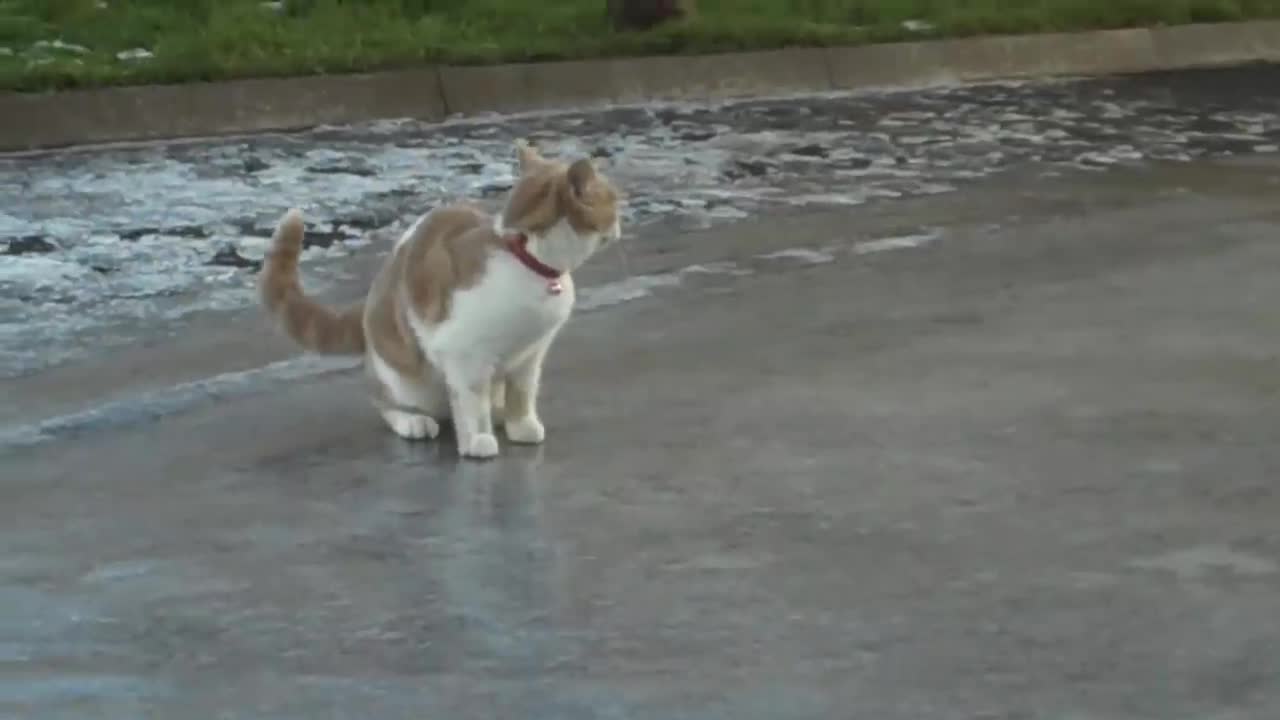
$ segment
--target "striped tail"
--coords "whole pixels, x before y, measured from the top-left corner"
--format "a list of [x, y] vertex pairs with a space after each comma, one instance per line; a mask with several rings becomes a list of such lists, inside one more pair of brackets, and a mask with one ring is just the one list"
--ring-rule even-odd
[[327, 308], [305, 295], [298, 279], [298, 261], [303, 248], [305, 228], [301, 212], [295, 209], [285, 214], [276, 230], [259, 279], [259, 292], [261, 303], [280, 323], [289, 337], [306, 349], [322, 354], [341, 355], [357, 355], [364, 352], [365, 342], [362, 324], [363, 302], [340, 311]]

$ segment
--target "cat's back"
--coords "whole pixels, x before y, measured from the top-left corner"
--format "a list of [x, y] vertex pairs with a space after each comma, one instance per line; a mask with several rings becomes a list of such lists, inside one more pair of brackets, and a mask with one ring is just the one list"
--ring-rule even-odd
[[492, 218], [480, 208], [469, 204], [459, 203], [436, 208], [427, 213], [401, 237], [397, 245], [397, 250], [407, 250], [414, 253], [425, 253], [433, 246], [450, 244], [458, 238], [474, 230], [492, 227]]
[[459, 203], [434, 209], [422, 217], [399, 241], [392, 262], [397, 268], [390, 274], [398, 279], [415, 314], [431, 323], [441, 322], [449, 314], [450, 298], [454, 291], [471, 286], [483, 275], [491, 253], [501, 245], [501, 239], [494, 227], [494, 218], [474, 205]]
[[413, 244], [404, 250], [406, 266], [411, 275], [415, 273], [422, 276], [408, 279], [410, 283], [418, 284], [444, 281], [448, 286], [469, 285], [482, 272], [491, 251], [501, 245], [501, 239], [494, 228], [494, 218], [483, 210], [470, 204], [459, 203], [435, 209], [422, 218], [413, 234], [407, 241]]
[[367, 331], [372, 335], [409, 337], [400, 298], [407, 296], [419, 312], [433, 318], [444, 315], [448, 296], [457, 284], [480, 271], [488, 251], [485, 235], [492, 234], [492, 218], [480, 208], [469, 204], [458, 203], [433, 209], [420, 217], [397, 241], [392, 252], [375, 277], [366, 299], [365, 322]]

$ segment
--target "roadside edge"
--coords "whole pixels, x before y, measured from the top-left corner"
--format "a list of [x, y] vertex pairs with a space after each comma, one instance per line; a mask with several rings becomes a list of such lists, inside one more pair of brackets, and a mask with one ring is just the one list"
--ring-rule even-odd
[[29, 151], [79, 145], [300, 130], [319, 125], [406, 118], [434, 121], [450, 116], [563, 109], [662, 100], [719, 100], [743, 97], [898, 87], [908, 88], [1005, 79], [1116, 74], [1280, 61], [1280, 21], [1238, 22], [1035, 35], [991, 36], [833, 48], [802, 48], [708, 55], [666, 56], [460, 67], [442, 66], [362, 74], [233, 80], [228, 82], [120, 87], [33, 94], [0, 92], [0, 152]]

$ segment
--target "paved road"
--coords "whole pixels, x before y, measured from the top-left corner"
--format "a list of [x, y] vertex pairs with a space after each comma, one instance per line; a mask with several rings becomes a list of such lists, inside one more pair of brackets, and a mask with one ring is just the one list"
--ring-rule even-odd
[[[138, 409], [51, 428], [38, 444], [4, 449], [0, 549], [0, 718], [519, 718], [699, 720], [1045, 718], [1083, 720], [1258, 719], [1280, 718], [1280, 450], [1274, 440], [1280, 421], [1280, 282], [1280, 158], [1273, 154], [1041, 177], [1014, 172], [950, 193], [840, 210], [775, 213], [680, 236], [630, 269], [651, 294], [578, 316], [553, 353], [544, 408], [551, 440], [540, 450], [512, 449], [492, 464], [459, 463], [446, 444], [407, 444], [389, 435], [362, 402], [357, 374], [341, 371], [290, 381], [253, 378], [240, 391], [173, 404], [155, 421]], [[182, 340], [82, 374], [82, 392], [106, 393], [113, 379], [164, 368], [183, 353], [237, 368], [285, 356], [250, 315]], [[605, 257], [592, 272], [617, 272]]]
[[304, 264], [314, 284], [342, 281], [349, 267], [373, 251], [366, 234], [410, 219], [442, 201], [462, 196], [495, 203], [510, 181], [513, 138], [530, 137], [553, 151], [592, 152], [626, 191], [628, 227], [660, 239], [659, 224], [676, 233], [797, 208], [850, 207], [874, 200], [942, 193], [1028, 163], [1060, 170], [1280, 151], [1280, 65], [1065, 82], [996, 84], [929, 90], [766, 100], [709, 106], [671, 105], [442, 124], [379, 123], [305, 133], [0, 157], [0, 382], [145, 341], [157, 328], [181, 329], [197, 314], [242, 308], [272, 225], [287, 207], [302, 207], [311, 223]]

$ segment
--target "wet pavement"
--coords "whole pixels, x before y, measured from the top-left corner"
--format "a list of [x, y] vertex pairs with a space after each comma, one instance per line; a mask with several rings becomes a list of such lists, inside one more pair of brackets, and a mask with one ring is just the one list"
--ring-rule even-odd
[[[1259, 719], [1280, 718], [1280, 458], [1273, 431], [1279, 425], [1280, 153], [1255, 149], [1277, 131], [1276, 98], [1227, 74], [1123, 81], [1191, 117], [1238, 117], [1245, 131], [1189, 136], [1185, 158], [1126, 157], [1098, 168], [1073, 156], [1030, 158], [1001, 135], [1009, 160], [999, 171], [963, 178], [924, 173], [911, 182], [951, 184], [946, 192], [913, 191], [845, 206], [780, 199], [818, 194], [823, 175], [788, 174], [772, 202], [725, 201], [750, 217], [634, 216], [628, 261], [602, 256], [583, 275], [592, 292], [552, 353], [544, 402], [545, 448], [510, 448], [494, 463], [459, 463], [448, 443], [406, 443], [387, 433], [363, 398], [358, 372], [296, 358], [250, 309], [201, 314], [46, 372], [0, 381], [0, 508], [0, 718], [688, 718], [692, 719], [885, 718]], [[342, 259], [315, 257], [306, 272], [334, 297], [351, 295], [386, 244], [380, 237]], [[1082, 85], [999, 91], [1074, 95]], [[826, 189], [885, 188], [873, 179]], [[790, 168], [777, 148], [756, 155]], [[1115, 90], [1116, 108], [1137, 101]]]
[[526, 136], [557, 151], [594, 153], [629, 193], [628, 222], [634, 231], [657, 223], [675, 233], [798, 208], [849, 207], [872, 201], [955, 191], [967, 183], [1031, 163], [1052, 171], [1280, 150], [1280, 95], [1258, 90], [1280, 85], [1280, 67], [1265, 67], [1069, 82], [996, 84], [930, 91], [827, 96], [705, 106], [669, 105], [604, 112], [437, 124], [389, 122], [291, 135], [0, 157], [0, 378], [26, 374], [84, 357], [89, 348], [133, 344], [157, 327], [180, 328], [196, 313], [241, 309], [274, 221], [290, 206], [302, 207], [312, 222], [307, 259], [319, 288], [344, 280], [345, 259], [376, 251], [379, 238], [437, 203], [463, 197], [498, 201], [511, 179], [511, 141]]

